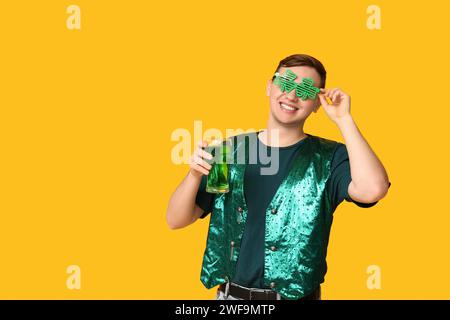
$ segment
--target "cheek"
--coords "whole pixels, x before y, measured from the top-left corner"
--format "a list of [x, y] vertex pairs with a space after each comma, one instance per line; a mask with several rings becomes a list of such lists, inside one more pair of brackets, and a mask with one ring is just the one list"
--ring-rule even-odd
[[279, 87], [274, 85], [274, 86], [271, 87], [270, 97], [273, 99], [277, 99], [279, 97], [283, 94], [280, 90]]
[[270, 100], [272, 104], [274, 104], [278, 103], [279, 99], [281, 95], [276, 93], [272, 92], [270, 96]]
[[315, 106], [315, 100], [308, 99], [305, 101], [301, 100], [300, 104], [303, 108], [308, 109], [313, 109]]

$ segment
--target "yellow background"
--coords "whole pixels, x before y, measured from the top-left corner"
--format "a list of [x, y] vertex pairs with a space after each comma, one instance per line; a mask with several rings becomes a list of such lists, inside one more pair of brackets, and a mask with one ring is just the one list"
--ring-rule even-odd
[[[371, 209], [361, 209], [346, 201], [336, 210], [328, 254], [329, 269], [323, 289], [323, 299], [357, 299], [450, 298], [450, 282], [448, 185], [449, 177], [449, 108], [446, 88], [449, 70], [448, 27], [450, 8], [447, 1], [318, 1], [73, 1], [3, 1], [0, 12], [1, 53], [0, 60], [0, 153], [0, 298], [117, 299], [213, 299], [216, 290], [205, 290], [199, 279], [209, 218], [181, 230], [169, 230], [165, 221], [165, 212], [170, 195], [187, 172], [188, 166], [171, 163], [171, 133], [179, 127], [193, 131], [194, 120], [203, 120], [203, 128], [264, 128], [268, 113], [268, 102], [265, 92], [266, 80], [271, 77], [279, 60], [293, 53], [307, 53], [321, 59], [328, 71], [328, 87], [340, 87], [352, 96], [352, 113], [358, 126], [387, 169], [392, 184], [388, 196]], [[344, 142], [338, 129], [321, 109], [307, 121], [305, 132]], [[371, 3], [381, 7], [382, 29], [370, 31], [366, 26], [366, 9]], [[75, 3], [81, 7], [81, 30], [68, 30], [66, 7]], [[381, 290], [368, 290], [366, 267], [373, 264], [381, 266]], [[66, 286], [68, 265], [79, 265], [81, 269], [81, 290], [69, 290]]]

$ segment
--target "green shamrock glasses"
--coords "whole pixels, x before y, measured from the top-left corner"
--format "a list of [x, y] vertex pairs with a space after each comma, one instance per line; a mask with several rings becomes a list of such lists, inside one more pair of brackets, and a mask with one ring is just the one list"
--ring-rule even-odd
[[303, 78], [301, 83], [293, 82], [297, 77], [297, 75], [289, 69], [287, 69], [285, 74], [281, 75], [277, 72], [274, 77], [273, 83], [278, 86], [279, 86], [281, 91], [285, 91], [288, 93], [295, 89], [296, 95], [303, 100], [309, 99], [315, 99], [317, 95], [320, 91], [320, 89], [314, 86], [312, 78]]

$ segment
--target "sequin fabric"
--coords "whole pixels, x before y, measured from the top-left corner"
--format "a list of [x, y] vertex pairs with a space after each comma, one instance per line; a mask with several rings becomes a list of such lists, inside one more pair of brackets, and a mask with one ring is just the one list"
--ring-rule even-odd
[[[327, 269], [326, 258], [328, 242], [333, 218], [330, 197], [326, 192], [325, 184], [329, 177], [332, 156], [338, 142], [311, 135], [305, 142], [304, 148], [298, 155], [288, 175], [282, 182], [266, 210], [264, 283], [286, 299], [298, 299], [313, 292], [324, 280]], [[206, 289], [229, 281], [233, 278], [236, 263], [239, 256], [239, 247], [244, 231], [248, 211], [243, 190], [245, 169], [256, 133], [247, 133], [234, 137], [232, 151], [236, 163], [229, 164], [229, 173], [230, 189], [228, 193], [215, 195], [200, 278]], [[240, 156], [245, 160], [238, 162]]]

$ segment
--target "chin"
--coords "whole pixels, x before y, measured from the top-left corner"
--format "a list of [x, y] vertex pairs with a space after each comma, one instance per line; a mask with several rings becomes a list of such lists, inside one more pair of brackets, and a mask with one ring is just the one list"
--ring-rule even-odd
[[282, 124], [291, 126], [296, 125], [300, 125], [305, 121], [308, 116], [305, 117], [301, 110], [297, 111], [295, 115], [291, 114], [286, 114], [279, 110], [275, 110], [271, 110], [272, 115], [277, 122]]
[[305, 119], [304, 118], [288, 119], [275, 115], [275, 120], [279, 123], [288, 126], [299, 126], [303, 123]]

